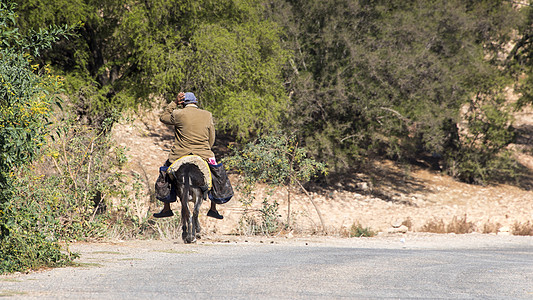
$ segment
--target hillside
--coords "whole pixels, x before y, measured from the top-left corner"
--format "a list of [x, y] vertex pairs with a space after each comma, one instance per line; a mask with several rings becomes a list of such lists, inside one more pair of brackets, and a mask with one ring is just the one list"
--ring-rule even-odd
[[[424, 225], [432, 225], [436, 227], [452, 223], [458, 226], [469, 226], [477, 232], [498, 232], [503, 226], [512, 230], [515, 223], [526, 224], [533, 221], [533, 180], [530, 174], [511, 184], [491, 184], [487, 186], [472, 185], [459, 182], [450, 177], [421, 166], [401, 166], [389, 161], [381, 161], [373, 164], [371, 170], [359, 170], [355, 173], [343, 176], [341, 181], [322, 188], [312, 188], [313, 198], [323, 216], [328, 234], [343, 234], [354, 224], [359, 224], [377, 231], [389, 231], [393, 225], [405, 224], [413, 231], [420, 231]], [[170, 129], [159, 122], [157, 116], [159, 109], [154, 109], [135, 116], [134, 122], [116, 124], [113, 133], [119, 145], [128, 147], [129, 168], [140, 175], [146, 185], [144, 198], [136, 200], [135, 208], [139, 216], [159, 211], [160, 203], [151, 202], [149, 196], [158, 173], [158, 168], [166, 159], [173, 137]], [[528, 109], [518, 114], [514, 125], [519, 133], [516, 143], [511, 145], [520, 163], [533, 173], [533, 109]], [[291, 205], [293, 234], [312, 233], [320, 230], [320, 222], [316, 211], [306, 195], [301, 193], [291, 196]], [[221, 222], [204, 216], [209, 206], [204, 204], [201, 221], [206, 233], [231, 234], [237, 231], [243, 211], [238, 194], [227, 204], [220, 206], [220, 211], [226, 217]], [[272, 197], [278, 201], [282, 220], [286, 220], [287, 206], [287, 193], [285, 189], [277, 189]], [[255, 207], [259, 209], [267, 188], [259, 187], [255, 194], [256, 200]], [[225, 150], [227, 141], [217, 139], [215, 149], [218, 158]], [[232, 174], [232, 182], [235, 187], [238, 182], [238, 177]], [[330, 182], [335, 182], [335, 178], [330, 178]], [[172, 208], [178, 209], [177, 203]]]

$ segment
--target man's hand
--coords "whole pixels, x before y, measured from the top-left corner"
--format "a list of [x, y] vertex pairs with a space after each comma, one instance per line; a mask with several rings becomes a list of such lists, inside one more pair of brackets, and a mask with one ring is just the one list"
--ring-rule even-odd
[[176, 102], [178, 105], [182, 105], [184, 101], [185, 95], [185, 93], [184, 92], [180, 92], [177, 97]]

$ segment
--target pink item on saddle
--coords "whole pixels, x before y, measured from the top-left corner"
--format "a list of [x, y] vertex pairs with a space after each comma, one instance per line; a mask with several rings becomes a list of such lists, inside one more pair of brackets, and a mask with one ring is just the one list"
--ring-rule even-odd
[[208, 163], [211, 165], [217, 165], [217, 163], [215, 157], [212, 157], [208, 159]]

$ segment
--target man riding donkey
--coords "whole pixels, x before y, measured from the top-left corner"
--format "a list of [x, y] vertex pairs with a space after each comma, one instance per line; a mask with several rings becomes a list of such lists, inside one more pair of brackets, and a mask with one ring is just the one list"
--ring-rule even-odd
[[[190, 92], [184, 93], [180, 91], [176, 100], [171, 102], [160, 115], [160, 121], [165, 124], [174, 126], [174, 131], [175, 141], [164, 167], [169, 167], [174, 162], [185, 155], [196, 155], [207, 161], [209, 165], [213, 166], [217, 165], [214, 153], [211, 150], [214, 144], [215, 138], [215, 132], [213, 119], [211, 113], [198, 107], [198, 102], [194, 94]], [[176, 201], [175, 196], [165, 200], [159, 199], [165, 203], [163, 209], [158, 213], [152, 215], [157, 218], [169, 217], [174, 215], [169, 204]], [[211, 200], [211, 207], [207, 214], [210, 218], [223, 219], [223, 216], [217, 211], [215, 201]], [[178, 110], [178, 106], [183, 107]]]

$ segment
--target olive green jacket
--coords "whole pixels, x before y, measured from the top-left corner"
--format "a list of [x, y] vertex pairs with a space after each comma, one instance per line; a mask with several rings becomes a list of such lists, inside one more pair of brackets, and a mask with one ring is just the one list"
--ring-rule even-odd
[[215, 156], [211, 149], [213, 147], [215, 139], [215, 132], [213, 119], [211, 113], [205, 110], [200, 109], [195, 105], [188, 104], [184, 109], [178, 109], [176, 102], [171, 102], [160, 115], [160, 121], [168, 125], [173, 125], [175, 140], [168, 158], [171, 163], [183, 156], [193, 154], [201, 157], [205, 160]]

